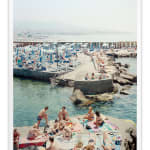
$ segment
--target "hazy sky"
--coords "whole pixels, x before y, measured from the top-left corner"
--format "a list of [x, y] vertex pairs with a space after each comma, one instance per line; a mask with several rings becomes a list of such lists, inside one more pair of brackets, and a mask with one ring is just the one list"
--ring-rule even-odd
[[31, 29], [40, 30], [46, 30], [52, 32], [59, 32], [64, 31], [68, 32], [72, 31], [77, 32], [84, 31], [95, 32], [99, 31], [106, 32], [104, 31], [111, 32], [136, 32], [136, 15], [137, 11], [136, 6], [137, 0], [14, 0], [14, 25], [15, 29], [22, 30], [33, 30]]

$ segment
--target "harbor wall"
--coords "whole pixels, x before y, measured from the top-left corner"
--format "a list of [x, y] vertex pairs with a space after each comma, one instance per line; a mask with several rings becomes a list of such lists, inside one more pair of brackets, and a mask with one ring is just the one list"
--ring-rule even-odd
[[49, 72], [43, 71], [34, 71], [25, 69], [15, 68], [13, 70], [13, 75], [17, 77], [21, 77], [26, 78], [37, 80], [43, 81], [47, 81], [50, 82], [50, 78], [54, 77], [58, 75], [58, 73]]
[[85, 94], [98, 94], [110, 92], [113, 92], [113, 83], [112, 79], [107, 79], [105, 80], [100, 80], [90, 81], [92, 80], [88, 81], [75, 81], [74, 85], [74, 89], [79, 89]]

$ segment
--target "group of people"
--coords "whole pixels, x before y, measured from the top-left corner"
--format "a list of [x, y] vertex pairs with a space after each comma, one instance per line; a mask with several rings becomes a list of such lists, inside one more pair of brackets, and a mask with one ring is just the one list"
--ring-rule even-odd
[[94, 75], [96, 74], [92, 73], [91, 76], [90, 78], [88, 73], [87, 72], [84, 79], [87, 80], [92, 80], [99, 79], [99, 80], [108, 78], [108, 76], [103, 72], [101, 73], [100, 73], [98, 77]]
[[91, 80], [89, 79], [94, 80], [95, 78], [95, 74], [93, 73], [91, 74], [91, 78], [90, 78], [88, 73], [86, 73], [85, 78], [85, 80]]
[[[53, 125], [52, 127], [48, 125], [48, 116], [47, 114], [48, 106], [44, 107], [39, 113], [37, 117], [37, 121], [29, 131], [27, 137], [28, 140], [33, 140], [37, 138], [35, 137], [41, 136], [45, 136], [49, 134], [50, 135], [49, 140], [50, 145], [49, 146], [46, 150], [60, 150], [59, 144], [55, 141], [55, 136], [60, 135], [62, 135], [63, 139], [68, 140], [70, 140], [72, 137], [72, 131], [70, 127], [68, 127], [68, 123], [69, 124], [71, 120], [65, 106], [62, 107], [58, 114], [58, 119], [55, 120]], [[92, 107], [89, 107], [88, 113], [84, 115], [83, 119], [87, 119], [89, 121], [93, 121], [95, 125], [95, 128], [97, 128], [105, 123], [106, 118], [101, 114], [98, 111], [94, 112]], [[81, 142], [77, 143], [77, 145], [75, 145], [74, 149], [71, 150], [94, 150], [95, 148], [94, 144], [95, 145], [96, 144], [94, 139], [90, 139], [88, 142], [88, 145], [83, 147], [83, 143]], [[104, 150], [112, 150], [112, 142], [107, 133], [105, 132], [103, 133], [104, 145], [102, 145]], [[14, 148], [15, 146], [16, 150], [19, 150], [19, 141], [20, 133], [16, 130], [18, 129], [14, 129]], [[44, 128], [43, 134], [40, 130], [39, 127], [41, 120], [42, 120], [45, 119], [46, 123], [45, 129], [46, 128], [50, 129], [49, 132], [48, 134]]]

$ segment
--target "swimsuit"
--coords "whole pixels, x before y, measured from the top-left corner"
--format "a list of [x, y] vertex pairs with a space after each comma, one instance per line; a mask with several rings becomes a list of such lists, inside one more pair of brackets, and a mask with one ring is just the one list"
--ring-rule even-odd
[[41, 121], [42, 119], [41, 115], [40, 117], [39, 115], [37, 118], [38, 121]]

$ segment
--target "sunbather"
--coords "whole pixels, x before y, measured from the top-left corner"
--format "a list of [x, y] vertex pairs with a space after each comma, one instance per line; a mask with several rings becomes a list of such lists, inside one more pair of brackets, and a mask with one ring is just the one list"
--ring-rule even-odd
[[72, 132], [70, 128], [69, 127], [65, 127], [63, 130], [63, 138], [66, 140], [70, 140], [72, 137]]
[[58, 115], [59, 121], [62, 120], [68, 121], [69, 119], [69, 115], [67, 111], [65, 106], [63, 106], [61, 111], [60, 111]]
[[51, 130], [52, 135], [53, 134], [57, 134], [59, 131], [59, 123], [57, 119], [56, 119], [54, 123], [53, 128]]
[[65, 127], [65, 123], [62, 121], [60, 121], [59, 124], [59, 131], [63, 131], [64, 127]]
[[38, 128], [38, 127], [37, 123], [35, 123], [32, 128], [33, 129], [30, 129], [27, 137], [29, 140], [33, 140], [37, 137], [43, 134], [43, 132], [42, 134]]
[[14, 150], [19, 150], [19, 141], [20, 133], [16, 130], [18, 129], [14, 129], [13, 136], [13, 138]]
[[107, 132], [104, 132], [103, 135], [103, 139], [104, 145], [102, 145], [103, 149], [106, 150], [115, 150], [115, 146], [113, 144], [111, 139], [110, 138], [110, 137]]
[[104, 121], [99, 112], [97, 110], [95, 114], [96, 114], [96, 120], [95, 125], [96, 123], [96, 128], [98, 128], [98, 127], [103, 125]]
[[89, 107], [88, 115], [87, 113], [84, 117], [84, 119], [88, 119], [90, 121], [94, 120], [94, 112], [92, 107]]
[[48, 115], [46, 113], [47, 109], [48, 111], [48, 106], [47, 106], [39, 112], [37, 119], [37, 127], [39, 128], [40, 121], [44, 118], [46, 122], [47, 127], [48, 125]]

